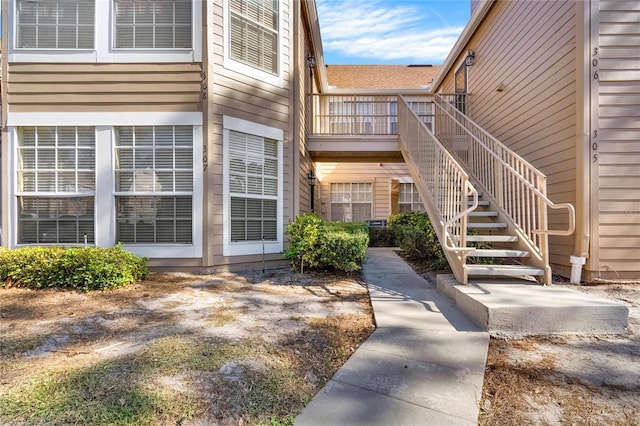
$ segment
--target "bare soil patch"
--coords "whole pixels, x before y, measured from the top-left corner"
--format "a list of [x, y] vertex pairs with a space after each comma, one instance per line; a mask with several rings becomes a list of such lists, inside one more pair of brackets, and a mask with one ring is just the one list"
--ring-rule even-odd
[[0, 424], [268, 424], [272, 422], [289, 423], [373, 330], [373, 320], [366, 287], [358, 279], [316, 274], [300, 274], [282, 269], [262, 273], [199, 275], [176, 273], [153, 274], [149, 280], [115, 291], [82, 293], [56, 290], [0, 289]]
[[489, 349], [481, 407], [479, 424], [488, 426], [525, 425], [640, 425], [640, 285], [636, 283], [623, 284], [606, 284], [594, 286], [571, 286], [577, 290], [626, 303], [630, 310], [628, 333], [618, 336], [563, 336], [514, 340], [492, 340]]

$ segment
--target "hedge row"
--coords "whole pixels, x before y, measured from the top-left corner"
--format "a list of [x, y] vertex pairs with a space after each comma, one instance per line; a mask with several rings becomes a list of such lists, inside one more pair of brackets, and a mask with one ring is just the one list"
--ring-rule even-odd
[[16, 249], [10, 249], [0, 248], [0, 285], [30, 288], [35, 289], [56, 287], [61, 288], [70, 288], [84, 291], [95, 290], [115, 289], [147, 277], [148, 273], [146, 263], [147, 259], [139, 257], [123, 249], [119, 245], [112, 248], [85, 247], [81, 248], [41, 247], [28, 247]]
[[297, 216], [295, 221], [288, 224], [286, 232], [290, 239], [289, 248], [283, 253], [286, 258], [290, 260], [294, 268], [300, 271], [306, 268], [319, 269], [333, 269], [348, 272], [358, 271], [365, 258], [369, 239], [367, 227], [361, 223], [350, 223], [330, 222], [323, 220], [312, 214]]

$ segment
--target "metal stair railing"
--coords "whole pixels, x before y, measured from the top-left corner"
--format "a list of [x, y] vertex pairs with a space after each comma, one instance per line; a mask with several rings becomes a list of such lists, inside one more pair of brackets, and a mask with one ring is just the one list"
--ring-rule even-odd
[[[458, 162], [419, 118], [403, 97], [398, 96], [398, 132], [400, 148], [418, 189], [437, 236], [457, 280], [466, 284], [467, 278], [464, 269], [467, 254], [475, 248], [466, 246], [468, 214], [478, 206], [478, 193], [470, 182], [469, 176]], [[468, 206], [468, 197], [472, 197], [471, 206]]]
[[[517, 232], [525, 241], [547, 271], [546, 282], [551, 280], [548, 256], [548, 235], [567, 236], [575, 231], [575, 209], [570, 203], [554, 203], [546, 195], [546, 176], [533, 166], [479, 126], [468, 117], [456, 108], [457, 95], [437, 94], [435, 98], [435, 134], [462, 163], [478, 185], [489, 194]], [[548, 222], [547, 209], [568, 210], [568, 228], [564, 230], [548, 230]]]

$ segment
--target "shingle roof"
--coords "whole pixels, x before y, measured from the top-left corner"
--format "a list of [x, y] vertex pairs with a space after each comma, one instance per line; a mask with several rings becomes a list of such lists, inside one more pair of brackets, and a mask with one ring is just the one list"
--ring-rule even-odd
[[417, 65], [327, 65], [326, 69], [329, 86], [341, 89], [420, 89], [431, 84], [441, 66]]

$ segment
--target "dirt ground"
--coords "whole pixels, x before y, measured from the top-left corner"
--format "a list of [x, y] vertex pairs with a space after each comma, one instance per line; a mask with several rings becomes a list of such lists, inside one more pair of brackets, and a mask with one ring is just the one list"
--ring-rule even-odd
[[[293, 273], [285, 269], [263, 273], [200, 275], [173, 273], [153, 274], [150, 280], [117, 291], [85, 293], [53, 290], [35, 291], [13, 288], [0, 290], [0, 397], [22, 381], [29, 380], [29, 371], [54, 365], [58, 368], [136, 355], [163, 336], [188, 333], [199, 339], [220, 339], [231, 343], [258, 338], [264, 341], [282, 342], [295, 335], [297, 340], [283, 348], [297, 356], [306, 336], [313, 337], [309, 327], [316, 319], [331, 317], [343, 322], [356, 317], [362, 333], [353, 337], [351, 351], [372, 331], [371, 312], [365, 287], [357, 279]], [[625, 336], [568, 336], [507, 341], [492, 340], [489, 352], [479, 420], [481, 425], [640, 425], [640, 284], [609, 284], [594, 286], [574, 286], [578, 290], [624, 302], [630, 309], [629, 329]], [[249, 424], [257, 418], [242, 413], [208, 407], [206, 412], [197, 412], [190, 424]], [[233, 384], [250, 370], [264, 371], [265, 359], [246, 360], [241, 363], [232, 360], [209, 374]], [[310, 367], [303, 367], [304, 387], [312, 396], [328, 377], [317, 377]], [[198, 383], [183, 377], [162, 378], [162, 385], [184, 393]], [[7, 424], [7, 417], [0, 416], [0, 423]], [[46, 420], [36, 424], [55, 424]]]
[[[83, 293], [58, 290], [0, 289], [0, 424], [171, 424], [194, 425], [217, 424], [287, 424], [373, 330], [372, 314], [366, 287], [355, 277], [295, 273], [286, 269], [238, 274], [195, 275], [180, 273], [153, 273], [149, 280], [113, 291]], [[165, 398], [142, 405], [140, 396], [150, 392]], [[65, 386], [65, 396], [50, 389]]]
[[515, 340], [492, 340], [489, 351], [481, 406], [480, 425], [640, 425], [640, 283], [624, 284], [605, 284], [593, 286], [570, 286], [577, 290], [626, 303], [630, 310], [628, 331], [624, 336], [561, 336]]

